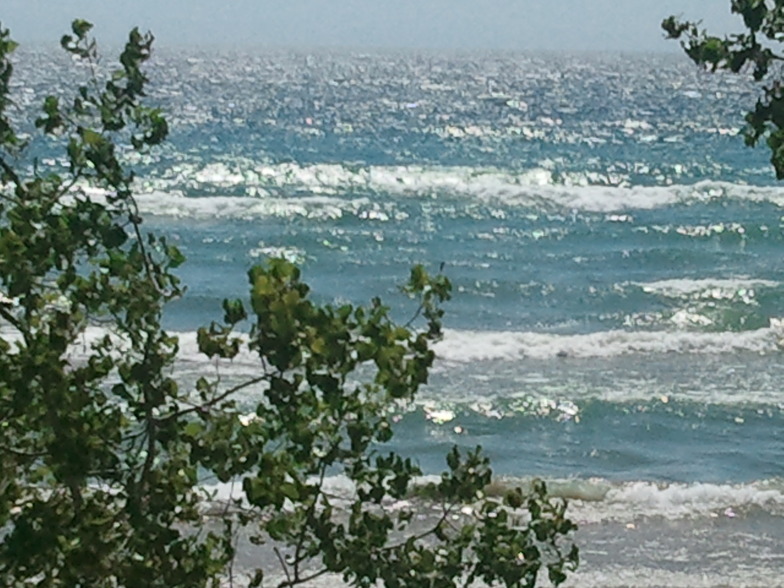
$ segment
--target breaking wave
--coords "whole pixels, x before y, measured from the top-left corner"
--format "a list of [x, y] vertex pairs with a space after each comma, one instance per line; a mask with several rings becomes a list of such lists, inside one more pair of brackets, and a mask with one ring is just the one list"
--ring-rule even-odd
[[769, 327], [745, 332], [719, 332], [709, 333], [678, 331], [630, 331], [616, 330], [574, 335], [560, 335], [532, 332], [455, 330], [447, 331], [445, 339], [436, 345], [437, 356], [444, 361], [461, 363], [488, 360], [513, 360], [525, 358], [543, 359], [552, 358], [605, 358], [635, 354], [716, 354], [748, 352], [762, 354], [779, 352], [784, 344], [784, 321], [772, 318]]
[[[742, 517], [757, 509], [774, 516], [784, 516], [784, 483], [779, 479], [764, 480], [742, 484], [684, 483], [659, 483], [648, 481], [611, 482], [601, 479], [558, 479], [546, 481], [549, 496], [569, 500], [569, 517], [579, 524], [618, 523], [631, 523], [653, 518], [675, 521], [680, 520], [734, 518]], [[525, 492], [532, 482], [530, 478], [501, 478], [493, 480], [485, 490], [486, 496], [503, 496], [509, 489], [520, 487]], [[338, 499], [351, 500], [355, 498], [355, 486], [344, 476], [337, 475], [327, 478], [324, 483], [330, 494]], [[240, 484], [210, 484], [207, 487], [218, 501], [241, 496]], [[417, 505], [416, 489], [410, 498], [387, 504], [390, 509], [411, 508]], [[429, 475], [416, 480], [414, 488], [438, 481], [439, 476]], [[470, 507], [465, 507], [464, 513], [470, 514]]]
[[621, 178], [599, 177], [589, 173], [559, 175], [545, 168], [536, 168], [518, 172], [498, 168], [403, 166], [355, 166], [344, 164], [322, 164], [304, 165], [292, 163], [274, 165], [213, 163], [202, 167], [182, 163], [159, 178], [149, 178], [139, 183], [139, 200], [145, 214], [187, 217], [253, 218], [271, 216], [334, 216], [360, 214], [365, 198], [380, 204], [379, 195], [399, 199], [453, 199], [483, 204], [547, 210], [559, 210], [604, 213], [654, 209], [680, 204], [701, 203], [724, 199], [769, 203], [784, 207], [784, 190], [778, 187], [756, 186], [715, 181], [665, 186], [631, 186]]

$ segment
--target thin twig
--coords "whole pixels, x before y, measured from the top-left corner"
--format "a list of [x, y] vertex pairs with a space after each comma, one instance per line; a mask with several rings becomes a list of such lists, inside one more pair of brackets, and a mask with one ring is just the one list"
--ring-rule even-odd
[[7, 309], [0, 305], [0, 316], [18, 330], [23, 333], [25, 331], [21, 322], [12, 314], [7, 311]]
[[274, 551], [282, 567], [287, 579], [288, 580], [284, 583], [280, 586], [293, 586], [287, 565], [278, 548], [275, 546]]
[[22, 183], [19, 177], [13, 168], [0, 156], [0, 167], [10, 178], [13, 183], [18, 187], [20, 187]]
[[[329, 571], [327, 568], [322, 568], [322, 569], [310, 575], [299, 579], [297, 582], [303, 584], [309, 582], [323, 575]], [[288, 583], [281, 586], [294, 586], [294, 584]]]
[[[315, 511], [318, 501], [319, 496], [322, 495], [322, 489], [327, 468], [327, 464], [322, 461], [318, 484], [318, 493], [309, 506], [306, 512], [306, 521], [310, 523]], [[300, 533], [295, 549], [294, 562], [294, 568], [295, 580], [299, 582], [299, 566], [302, 562], [301, 553], [305, 538], [304, 528]]]
[[232, 395], [246, 388], [264, 381], [269, 377], [269, 373], [252, 379], [242, 383], [227, 390], [218, 396], [204, 403], [198, 405], [194, 405], [186, 409], [178, 411], [159, 419], [158, 422], [163, 423], [196, 412], [201, 412], [207, 408], [211, 407]]
[[403, 326], [407, 329], [412, 326], [415, 321], [422, 313], [425, 307], [425, 303], [421, 303], [413, 315]]

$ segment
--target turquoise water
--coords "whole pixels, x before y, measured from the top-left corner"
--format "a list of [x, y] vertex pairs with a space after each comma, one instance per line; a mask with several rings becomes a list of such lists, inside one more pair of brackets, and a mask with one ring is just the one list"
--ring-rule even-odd
[[[432, 379], [410, 411], [400, 415], [395, 447], [417, 458], [427, 472], [439, 472], [446, 447], [483, 445], [503, 478], [546, 477], [569, 498], [585, 547], [579, 586], [661, 586], [776, 585], [784, 533], [784, 404], [782, 350], [784, 343], [784, 190], [775, 183], [764, 150], [747, 150], [737, 132], [755, 91], [741, 79], [706, 75], [675, 57], [628, 55], [395, 54], [349, 53], [160, 54], [152, 67], [152, 99], [166, 110], [173, 130], [169, 144], [151, 157], [131, 160], [139, 172], [138, 191], [146, 226], [169, 235], [189, 258], [181, 272], [189, 292], [168, 313], [169, 327], [181, 333], [186, 356], [193, 348], [194, 330], [220, 315], [220, 300], [246, 293], [246, 270], [269, 255], [281, 255], [300, 263], [319, 300], [362, 302], [381, 294], [403, 319], [411, 309], [397, 291], [414, 262], [443, 268], [456, 287]], [[50, 91], [66, 64], [44, 51], [23, 54], [18, 68], [22, 110]], [[191, 377], [211, 368], [191, 352], [185, 370]], [[47, 145], [34, 146], [44, 166], [59, 165]], [[254, 364], [240, 361], [228, 368], [236, 378], [253, 371]]]

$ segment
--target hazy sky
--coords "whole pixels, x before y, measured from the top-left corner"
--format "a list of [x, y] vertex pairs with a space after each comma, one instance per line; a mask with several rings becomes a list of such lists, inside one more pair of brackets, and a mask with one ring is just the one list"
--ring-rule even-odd
[[136, 25], [154, 31], [159, 46], [188, 45], [254, 45], [304, 47], [382, 47], [386, 48], [627, 50], [664, 51], [678, 49], [674, 43], [664, 41], [659, 26], [662, 18], [670, 14], [681, 14], [692, 19], [703, 19], [707, 27], [724, 31], [736, 28], [737, 19], [729, 14], [729, 0], [130, 0], [0, 0], [0, 22], [11, 29], [15, 39], [22, 42], [38, 41], [55, 42], [77, 16], [95, 22], [97, 35], [102, 42], [120, 43], [131, 26]]

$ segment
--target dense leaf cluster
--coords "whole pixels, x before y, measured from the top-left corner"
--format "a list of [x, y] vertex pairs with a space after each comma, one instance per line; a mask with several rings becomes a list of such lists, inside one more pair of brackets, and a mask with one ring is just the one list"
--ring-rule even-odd
[[[132, 192], [133, 176], [121, 163], [119, 146], [143, 152], [165, 140], [168, 127], [160, 112], [142, 104], [147, 79], [141, 67], [150, 55], [152, 37], [132, 30], [117, 68], [102, 82], [94, 72], [69, 103], [48, 96], [35, 123], [40, 131], [64, 142], [68, 173], [22, 173], [18, 158], [26, 146], [9, 121], [12, 40], [0, 27], [0, 575], [6, 586], [123, 586], [196, 587], [240, 583], [233, 565], [239, 536], [279, 555], [281, 586], [293, 586], [330, 573], [355, 586], [455, 586], [475, 583], [534, 586], [543, 568], [557, 585], [577, 563], [577, 549], [561, 541], [574, 529], [561, 502], [549, 500], [543, 483], [496, 498], [483, 495], [492, 473], [482, 453], [451, 451], [441, 480], [416, 494], [417, 464], [382, 448], [392, 436], [392, 410], [413, 400], [435, 358], [430, 345], [441, 336], [442, 303], [449, 298], [450, 282], [415, 266], [405, 290], [419, 302], [412, 324], [399, 326], [379, 299], [366, 306], [316, 304], [295, 265], [274, 259], [249, 271], [250, 298], [224, 301], [224, 319], [198, 331], [198, 344], [206, 362], [228, 363], [241, 352], [257, 358], [256, 376], [228, 386], [217, 375], [186, 386], [175, 377], [179, 341], [161, 326], [165, 304], [184, 291], [173, 271], [185, 258], [163, 237], [144, 232]], [[98, 58], [88, 22], [77, 20], [61, 44], [73, 57], [94, 65]], [[205, 478], [241, 486], [240, 492], [222, 503], [205, 489]], [[341, 475], [352, 487], [350, 495], [334, 496], [324, 482]], [[416, 518], [423, 502], [439, 506], [439, 515], [425, 525]], [[244, 575], [245, 585], [262, 585], [264, 569]]]
[[764, 137], [771, 151], [771, 160], [778, 179], [784, 179], [784, 89], [781, 84], [780, 63], [784, 58], [780, 52], [780, 45], [784, 38], [784, 0], [731, 0], [731, 11], [741, 16], [745, 28], [744, 32], [721, 37], [715, 36], [699, 28], [699, 23], [684, 21], [671, 15], [663, 21], [662, 27], [670, 39], [679, 39], [687, 55], [696, 63], [712, 71], [725, 70], [735, 73], [750, 71], [756, 83], [770, 80], [762, 86], [762, 95], [757, 102], [755, 108], [746, 115], [747, 126], [744, 132], [747, 145], [754, 146]]

